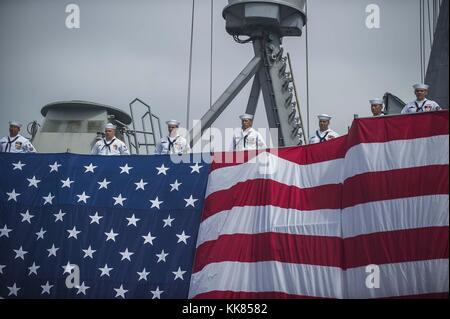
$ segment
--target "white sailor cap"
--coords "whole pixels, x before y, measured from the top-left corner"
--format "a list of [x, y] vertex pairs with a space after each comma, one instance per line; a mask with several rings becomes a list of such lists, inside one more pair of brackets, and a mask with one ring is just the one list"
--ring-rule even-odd
[[383, 99], [379, 98], [374, 98], [376, 99], [373, 99], [369, 101], [371, 105], [383, 105], [384, 103]]
[[318, 119], [321, 120], [325, 121], [329, 121], [333, 118], [332, 117], [326, 114], [320, 114], [319, 116], [318, 114]]
[[238, 117], [242, 120], [253, 120], [254, 118], [254, 116], [250, 114], [244, 114]]
[[14, 126], [20, 128], [22, 127], [22, 124], [16, 121], [10, 121], [9, 124], [10, 126]]
[[414, 85], [413, 84], [413, 88], [416, 90], [420, 89], [427, 90], [429, 89], [429, 85], [423, 83], [419, 83]]
[[174, 119], [165, 122], [167, 123], [165, 124], [179, 127], [181, 123], [177, 120], [173, 120]]
[[116, 125], [115, 125], [111, 123], [107, 123], [104, 127], [105, 131], [107, 129], [113, 129], [115, 130], [117, 128]]

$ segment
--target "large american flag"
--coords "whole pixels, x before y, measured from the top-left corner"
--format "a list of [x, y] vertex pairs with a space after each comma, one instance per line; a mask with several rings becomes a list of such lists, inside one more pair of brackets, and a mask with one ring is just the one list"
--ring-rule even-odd
[[[264, 151], [258, 154], [236, 153], [217, 153], [211, 166], [201, 161], [185, 164], [174, 164], [167, 156], [101, 158], [93, 156], [61, 155], [0, 155], [0, 296], [9, 298], [334, 298], [448, 297], [448, 221], [449, 215], [448, 176], [449, 161], [448, 132], [448, 111], [432, 113], [356, 120], [348, 135], [323, 144]], [[73, 264], [80, 270], [80, 285], [69, 289], [65, 279], [74, 273]], [[371, 277], [373, 270], [378, 269], [380, 278]]]

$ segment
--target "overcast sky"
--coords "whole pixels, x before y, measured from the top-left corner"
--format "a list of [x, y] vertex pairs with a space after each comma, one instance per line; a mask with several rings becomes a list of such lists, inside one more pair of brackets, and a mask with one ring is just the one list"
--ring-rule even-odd
[[[80, 0], [74, 1], [32, 0], [0, 0], [0, 135], [6, 134], [8, 120], [13, 119], [26, 123], [35, 120], [43, 121], [39, 110], [48, 103], [64, 100], [86, 100], [110, 105], [127, 111], [129, 102], [136, 97], [148, 102], [162, 119], [178, 118], [184, 122], [186, 117], [191, 6], [192, 0]], [[411, 84], [420, 81], [419, 28], [419, 0], [313, 0], [308, 6], [311, 133], [316, 129], [316, 114], [327, 113], [334, 116], [332, 127], [340, 133], [346, 133], [355, 113], [366, 117], [370, 113], [368, 99], [382, 96], [388, 90], [406, 101], [413, 100]], [[222, 12], [227, 0], [214, 0], [214, 35], [213, 98], [217, 98], [253, 56], [252, 45], [238, 45], [226, 32]], [[196, 0], [196, 7], [191, 119], [200, 118], [209, 106], [210, 0]], [[305, 37], [297, 38], [286, 38], [284, 42], [285, 50], [291, 54], [305, 122], [306, 116]], [[214, 124], [219, 128], [240, 126], [237, 116], [245, 111], [250, 84]], [[81, 12], [81, 29], [67, 29], [65, 7], [71, 3], [79, 5]], [[381, 29], [366, 28], [366, 6], [373, 3], [381, 7]], [[256, 127], [267, 127], [267, 121], [261, 99], [255, 123]]]

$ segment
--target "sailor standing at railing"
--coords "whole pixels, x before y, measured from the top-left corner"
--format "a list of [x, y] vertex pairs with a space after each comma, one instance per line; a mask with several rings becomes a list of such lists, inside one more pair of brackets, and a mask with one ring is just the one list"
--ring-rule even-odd
[[95, 155], [102, 155], [106, 156], [123, 155], [130, 155], [128, 148], [125, 143], [120, 140], [115, 136], [116, 130], [116, 126], [110, 123], [105, 125], [105, 137], [95, 143], [90, 154]]
[[253, 120], [254, 116], [249, 114], [244, 114], [239, 117], [241, 120], [241, 128], [235, 129], [234, 133], [231, 147], [231, 151], [259, 150], [267, 148], [266, 143], [262, 135], [252, 127], [253, 125]]
[[316, 131], [314, 135], [310, 138], [310, 144], [317, 144], [322, 143], [335, 138], [339, 137], [339, 134], [329, 128], [332, 117], [326, 114], [322, 114], [318, 116], [319, 122], [319, 130]]
[[426, 97], [428, 94], [429, 85], [423, 84], [417, 84], [413, 86], [416, 97], [416, 101], [411, 102], [404, 107], [401, 113], [403, 114], [416, 113], [435, 111], [441, 110], [441, 107], [435, 101], [429, 100]]
[[9, 136], [6, 136], [0, 139], [0, 152], [7, 153], [36, 153], [35, 149], [29, 140], [19, 134], [22, 124], [12, 120], [9, 124]]
[[168, 136], [161, 139], [160, 143], [158, 143], [155, 150], [155, 154], [160, 155], [176, 154], [180, 155], [190, 153], [190, 148], [189, 144], [186, 139], [179, 134], [178, 131], [181, 123], [176, 120], [170, 120], [166, 122], [168, 129]]
[[384, 103], [383, 99], [377, 98], [369, 101], [371, 106], [371, 111], [374, 117], [378, 117], [386, 115], [383, 113]]

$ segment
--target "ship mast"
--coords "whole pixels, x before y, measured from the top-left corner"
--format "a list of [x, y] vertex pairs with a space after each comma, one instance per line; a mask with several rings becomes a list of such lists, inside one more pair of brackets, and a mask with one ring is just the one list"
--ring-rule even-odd
[[256, 110], [261, 91], [263, 96], [269, 127], [277, 130], [278, 143], [279, 147], [300, 145], [305, 144], [305, 135], [298, 103], [294, 100], [295, 92], [292, 86], [293, 80], [292, 73], [288, 69], [288, 57], [284, 56], [282, 45], [283, 38], [287, 36], [301, 37], [303, 28], [306, 23], [305, 6], [305, 0], [261, 0], [257, 1], [245, 0], [229, 0], [229, 4], [223, 9], [223, 16], [226, 21], [226, 31], [240, 44], [252, 43], [255, 54], [253, 58], [202, 118], [200, 122], [193, 127], [190, 136], [192, 145], [198, 142], [203, 134], [214, 122], [253, 77], [253, 83], [247, 106], [246, 113], [254, 115]]

